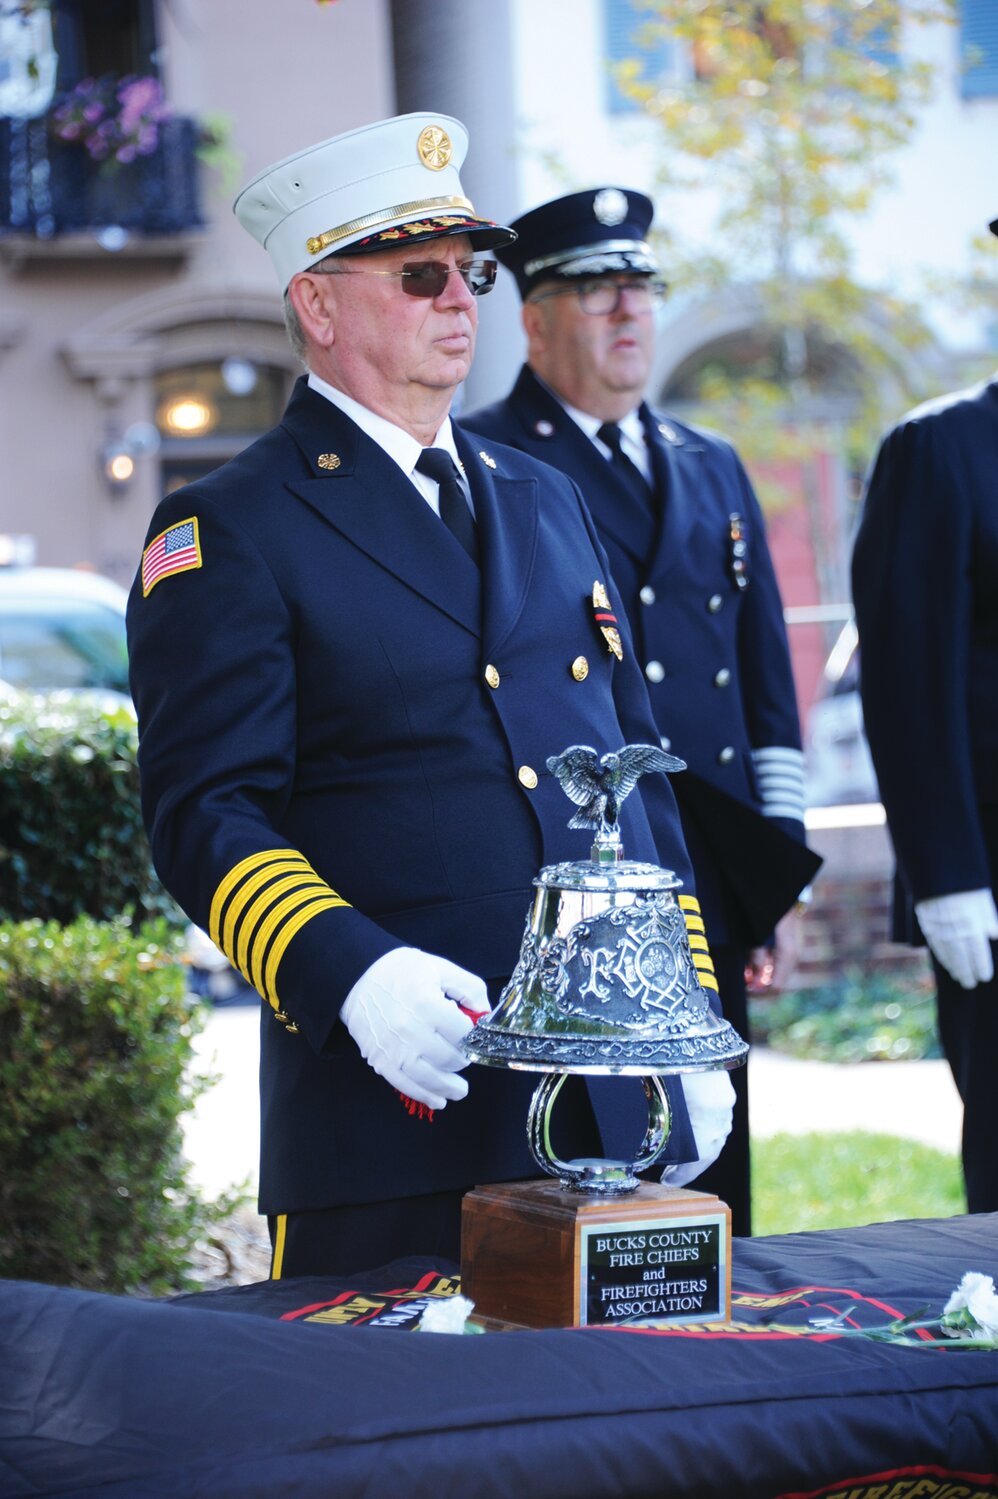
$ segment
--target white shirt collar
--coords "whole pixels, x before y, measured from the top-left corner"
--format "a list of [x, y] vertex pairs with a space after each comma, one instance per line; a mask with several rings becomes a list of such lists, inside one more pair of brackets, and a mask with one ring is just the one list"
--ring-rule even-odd
[[[422, 445], [409, 433], [358, 402], [310, 371], [308, 375], [308, 383], [311, 388], [327, 399], [360, 427], [402, 470], [415, 483], [425, 497], [429, 499], [425, 485], [430, 484], [434, 490], [433, 505], [435, 500], [437, 486], [420, 474], [414, 472], [416, 464], [423, 450]], [[431, 446], [442, 448], [448, 452], [463, 474], [449, 415], [443, 422]]]
[[[617, 423], [621, 432], [623, 449], [650, 483], [651, 468], [643, 426], [638, 408], [634, 408]], [[597, 447], [604, 456], [610, 457], [610, 450], [598, 437], [598, 432], [603, 423], [601, 419], [572, 406], [551, 389], [552, 394], [565, 411]]]

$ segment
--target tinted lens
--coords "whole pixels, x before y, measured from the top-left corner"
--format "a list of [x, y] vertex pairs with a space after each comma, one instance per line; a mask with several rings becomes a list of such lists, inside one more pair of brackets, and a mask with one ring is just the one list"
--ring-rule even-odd
[[[408, 295], [425, 298], [435, 298], [443, 292], [452, 269], [439, 260], [420, 262], [408, 262], [403, 264], [401, 272], [401, 286]], [[476, 296], [483, 294], [493, 287], [497, 271], [497, 262], [493, 260], [474, 259], [462, 262], [454, 269], [462, 278], [466, 287]]]
[[403, 291], [408, 295], [424, 298], [435, 298], [443, 292], [447, 282], [448, 268], [440, 261], [431, 260], [423, 262], [409, 262], [403, 264], [401, 272], [401, 283]]
[[480, 296], [491, 290], [495, 282], [497, 271], [497, 261], [488, 259], [475, 259], [461, 263], [458, 268], [467, 287], [475, 296]]

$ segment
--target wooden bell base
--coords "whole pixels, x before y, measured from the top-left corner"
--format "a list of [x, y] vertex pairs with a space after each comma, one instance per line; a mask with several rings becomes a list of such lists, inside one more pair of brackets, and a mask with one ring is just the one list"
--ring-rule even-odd
[[726, 1322], [730, 1311], [730, 1209], [714, 1195], [642, 1182], [636, 1191], [616, 1199], [569, 1192], [554, 1179], [477, 1187], [463, 1198], [461, 1292], [475, 1303], [473, 1321], [495, 1328], [546, 1328], [617, 1325], [649, 1320], [672, 1325]]

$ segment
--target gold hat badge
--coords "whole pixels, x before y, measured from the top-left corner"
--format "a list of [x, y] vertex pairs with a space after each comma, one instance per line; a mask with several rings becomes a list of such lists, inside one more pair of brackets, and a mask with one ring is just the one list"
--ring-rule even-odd
[[432, 125], [424, 128], [418, 137], [417, 152], [423, 165], [434, 171], [443, 170], [449, 163], [452, 156], [452, 144], [447, 132], [440, 126]]

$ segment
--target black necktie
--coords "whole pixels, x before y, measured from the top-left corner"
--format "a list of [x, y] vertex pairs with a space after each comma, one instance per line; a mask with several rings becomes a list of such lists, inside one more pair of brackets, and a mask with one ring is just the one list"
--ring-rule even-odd
[[445, 449], [429, 447], [424, 450], [414, 467], [439, 485], [439, 510], [440, 518], [460, 543], [474, 563], [478, 564], [478, 548], [476, 527], [453, 461], [449, 453]]
[[624, 451], [622, 447], [620, 427], [616, 424], [607, 422], [598, 429], [597, 436], [612, 452], [611, 464], [634, 498], [641, 506], [644, 513], [650, 516], [652, 509], [652, 492], [640, 469]]

